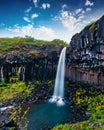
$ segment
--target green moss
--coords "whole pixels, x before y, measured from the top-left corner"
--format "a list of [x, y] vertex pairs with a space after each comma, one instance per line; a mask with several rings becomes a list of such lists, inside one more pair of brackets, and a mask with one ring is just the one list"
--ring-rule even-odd
[[43, 83], [48, 86], [52, 86], [53, 84], [53, 80], [49, 80]]
[[26, 119], [26, 115], [30, 108], [29, 107], [24, 111], [21, 106], [18, 106], [14, 112], [12, 113], [11, 118], [18, 127], [20, 130], [27, 130], [28, 122], [27, 117]]
[[83, 106], [85, 105], [87, 106], [86, 111], [90, 113], [90, 116], [88, 120], [80, 122], [78, 122], [74, 124], [67, 124], [55, 126], [52, 130], [90, 130], [94, 129], [95, 130], [103, 130], [104, 126], [104, 95], [101, 93], [92, 91], [88, 89], [78, 88], [80, 89], [77, 89], [76, 93], [74, 98], [73, 98], [76, 105], [80, 108], [84, 110]]
[[29, 44], [34, 45], [38, 45], [38, 46], [46, 44], [52, 44], [59, 45], [68, 46], [68, 44], [62, 40], [56, 39], [52, 41], [37, 40], [33, 39], [35, 38], [27, 37], [23, 38], [19, 37], [14, 37], [16, 38], [0, 38], [0, 49], [4, 50], [2, 51], [7, 51], [8, 49], [16, 47], [21, 50], [22, 49], [18, 47], [21, 45]]
[[33, 83], [36, 85], [41, 85], [41, 81], [38, 80]]
[[11, 127], [10, 130], [15, 130], [16, 128], [15, 127]]
[[90, 31], [94, 31], [96, 27], [96, 22], [95, 22], [91, 24], [89, 28]]
[[58, 39], [53, 39], [55, 40], [51, 41], [51, 43], [59, 45], [68, 46], [68, 44], [62, 40]]
[[6, 101], [6, 100], [14, 98], [24, 98], [28, 97], [31, 93], [32, 89], [33, 89], [31, 85], [25, 86], [27, 85], [23, 82], [18, 82], [14, 83], [10, 83], [5, 85], [6, 84], [2, 84], [2, 87], [0, 87], [0, 102]]

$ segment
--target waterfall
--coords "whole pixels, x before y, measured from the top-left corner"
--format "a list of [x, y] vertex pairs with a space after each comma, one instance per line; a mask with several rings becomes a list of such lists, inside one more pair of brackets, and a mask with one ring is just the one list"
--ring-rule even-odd
[[65, 70], [65, 60], [66, 48], [65, 46], [62, 50], [62, 51], [60, 55], [58, 64], [56, 77], [55, 82], [54, 92], [52, 98], [51, 97], [50, 102], [55, 102], [60, 105], [64, 105], [64, 84]]
[[25, 74], [26, 68], [23, 66], [22, 66], [18, 68], [18, 79], [21, 79], [19, 80], [25, 81]]
[[19, 67], [18, 70], [18, 80], [20, 80], [20, 79], [21, 75], [20, 77], [21, 71], [21, 67]]
[[3, 65], [1, 68], [1, 81], [4, 82], [4, 78], [3, 69]]
[[25, 81], [25, 72], [26, 68], [24, 66], [22, 69], [23, 77], [23, 79], [21, 80]]

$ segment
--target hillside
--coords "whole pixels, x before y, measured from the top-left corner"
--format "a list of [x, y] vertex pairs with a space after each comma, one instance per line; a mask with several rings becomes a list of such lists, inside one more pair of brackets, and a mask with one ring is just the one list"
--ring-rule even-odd
[[21, 44], [24, 45], [28, 44], [29, 45], [34, 45], [41, 46], [46, 44], [51, 45], [52, 44], [56, 45], [60, 45], [67, 46], [67, 43], [61, 40], [57, 39], [56, 39], [52, 41], [37, 40], [31, 37], [24, 37], [26, 38], [20, 37], [16, 37], [14, 38], [0, 38], [0, 49], [5, 51], [6, 50], [10, 49], [11, 48], [15, 48], [20, 46]]

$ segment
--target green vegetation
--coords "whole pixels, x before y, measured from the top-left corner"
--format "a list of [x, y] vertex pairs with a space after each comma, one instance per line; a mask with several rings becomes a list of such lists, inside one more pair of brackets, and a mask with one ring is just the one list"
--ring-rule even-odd
[[62, 40], [56, 39], [52, 41], [37, 40], [31, 37], [27, 37], [23, 38], [19, 37], [14, 37], [16, 38], [0, 38], [0, 49], [6, 51], [4, 50], [8, 50], [10, 48], [16, 47], [15, 48], [21, 45], [27, 44], [38, 45], [38, 46], [46, 44], [52, 44], [59, 45], [68, 46], [68, 44]]
[[4, 84], [6, 83], [3, 84], [2, 82], [0, 85], [0, 102], [7, 101], [5, 100], [16, 98], [23, 98], [21, 99], [25, 98], [31, 94], [32, 89], [33, 89], [31, 85], [25, 86], [27, 85], [23, 82], [18, 82], [14, 83]]
[[[21, 106], [18, 106], [16, 110], [12, 113], [11, 118], [18, 127], [20, 130], [27, 130], [28, 122], [27, 118], [26, 117], [27, 112], [28, 114], [29, 108], [29, 107], [24, 111]], [[11, 130], [15, 130], [15, 127], [12, 127]]]
[[96, 23], [98, 22], [95, 22], [91, 24], [89, 28], [90, 31], [94, 31], [96, 27]]
[[[101, 94], [101, 92], [97, 92], [85, 89], [79, 88], [76, 92], [75, 97], [73, 97], [73, 99], [75, 103], [79, 109], [84, 110], [89, 113], [90, 116], [89, 119], [81, 122], [73, 123], [75, 124], [70, 124], [58, 125], [51, 130], [93, 130], [91, 129], [96, 130], [104, 130], [104, 94]], [[86, 105], [86, 109], [85, 107]]]
[[68, 46], [68, 44], [62, 40], [58, 39], [53, 39], [55, 40], [51, 41], [52, 44], [63, 45], [64, 46]]
[[55, 83], [54, 82], [53, 80], [49, 80], [45, 81], [36, 80], [33, 82], [28, 82], [28, 85], [32, 85], [33, 84], [35, 86], [51, 86]]

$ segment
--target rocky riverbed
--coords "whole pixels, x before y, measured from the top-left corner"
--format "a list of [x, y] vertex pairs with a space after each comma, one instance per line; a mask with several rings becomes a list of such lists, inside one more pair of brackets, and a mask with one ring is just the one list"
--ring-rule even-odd
[[[42, 83], [41, 84], [35, 85], [34, 89], [32, 90], [32, 94], [28, 97], [24, 99], [11, 99], [7, 101], [0, 104], [0, 108], [6, 107], [9, 106], [13, 106], [11, 109], [10, 107], [1, 112], [0, 113], [0, 130], [4, 130], [8, 128], [9, 127], [18, 125], [16, 124], [15, 124], [11, 118], [12, 113], [13, 113], [18, 106], [22, 106], [23, 110], [21, 111], [25, 111], [28, 107], [32, 107], [31, 106], [40, 102], [47, 101], [49, 99], [53, 92], [53, 88], [54, 89], [52, 85], [49, 85]], [[70, 83], [70, 86], [69, 84], [69, 80], [65, 88], [66, 101], [67, 100], [69, 102], [72, 109], [72, 116], [70, 121], [66, 122], [66, 123], [70, 122], [71, 123], [78, 121], [82, 121], [88, 119], [90, 115], [89, 114], [91, 113], [87, 113], [86, 108], [88, 106], [80, 106], [80, 107], [76, 105], [75, 100], [77, 100], [73, 98], [76, 98], [76, 93], [79, 87], [80, 88], [82, 87], [80, 86], [79, 86], [74, 83]], [[85, 108], [85, 109], [82, 108], [86, 107]], [[18, 130], [18, 128], [16, 129]]]
[[[27, 109], [24, 107], [31, 106], [33, 104], [44, 101], [46, 101], [52, 94], [53, 87], [51, 85], [51, 87], [47, 85], [40, 84], [40, 85], [35, 86], [32, 92], [31, 96], [28, 97], [24, 99], [10, 99], [4, 102], [1, 102], [0, 105], [0, 130], [2, 130], [6, 129], [11, 126], [14, 126], [14, 123], [11, 118], [12, 113], [15, 111], [16, 107], [20, 106], [24, 106], [23, 109]], [[9, 107], [9, 106], [13, 106], [14, 107]]]

